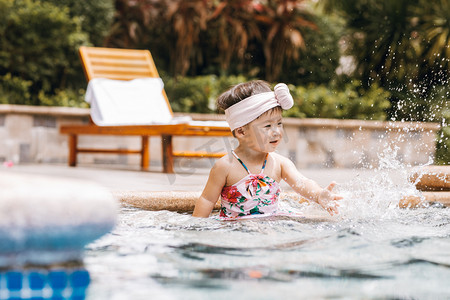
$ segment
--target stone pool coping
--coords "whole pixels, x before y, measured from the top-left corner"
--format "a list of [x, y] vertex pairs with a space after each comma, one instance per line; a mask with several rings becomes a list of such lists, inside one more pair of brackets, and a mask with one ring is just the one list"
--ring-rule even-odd
[[[181, 212], [192, 212], [194, 208], [196, 199], [198, 199], [202, 191], [156, 191], [152, 192], [136, 191], [116, 191], [112, 194], [123, 204], [146, 210], [151, 210], [155, 211], [160, 210], [165, 210]], [[282, 198], [289, 197], [301, 203], [307, 201], [294, 192], [282, 192], [280, 196]], [[215, 209], [220, 209], [220, 202], [216, 202]]]
[[[180, 212], [192, 212], [194, 208], [196, 199], [200, 196], [201, 191], [154, 191], [150, 192], [140, 191], [116, 191], [112, 193], [114, 197], [119, 200], [122, 205], [127, 205], [141, 209], [155, 211], [164, 210]], [[405, 197], [400, 201], [399, 206], [403, 208], [410, 208], [425, 207], [428, 205], [435, 203], [441, 203], [446, 207], [450, 207], [450, 192], [422, 192], [424, 199], [423, 200], [416, 196], [409, 196]], [[288, 197], [301, 203], [308, 202], [306, 200], [294, 192], [282, 192], [280, 196], [282, 199]], [[220, 202], [217, 202], [214, 209], [218, 210], [220, 207]]]
[[[163, 210], [192, 211], [195, 200], [199, 195], [206, 182], [209, 172], [209, 168], [197, 168], [194, 173], [165, 174], [155, 171], [142, 172], [138, 170], [120, 169], [114, 166], [81, 166], [74, 168], [63, 165], [41, 164], [32, 164], [28, 165], [15, 165], [9, 168], [0, 166], [0, 172], [24, 173], [89, 180], [101, 185], [108, 189], [122, 204], [151, 209]], [[305, 169], [300, 171], [306, 176], [316, 181], [323, 187], [333, 180], [339, 183], [347, 182], [357, 177], [361, 179], [369, 178], [374, 175], [374, 171], [365, 169]], [[436, 201], [450, 207], [450, 191], [442, 192], [422, 192], [426, 200], [431, 202]], [[405, 200], [403, 206], [414, 205], [418, 203], [417, 198], [410, 198]], [[159, 196], [166, 196], [165, 200], [158, 203], [149, 202]], [[288, 193], [290, 188], [282, 182], [282, 190]], [[394, 180], [401, 177], [396, 175], [394, 170], [392, 176]], [[166, 198], [171, 195], [175, 195], [180, 199]]]
[[[403, 122], [381, 121], [371, 120], [341, 119], [331, 119], [309, 118], [300, 119], [296, 118], [285, 118], [283, 122], [287, 125], [298, 125], [321, 128], [327, 128], [356, 129], [360, 128], [371, 129], [399, 129], [405, 131], [415, 130], [434, 131], [439, 130], [440, 126], [438, 123], [426, 122], [411, 122], [407, 121]], [[0, 106], [0, 114], [30, 114], [60, 117], [83, 117], [88, 119], [90, 115], [90, 108], [65, 107], [43, 106], [35, 106], [4, 104]], [[195, 120], [225, 120], [224, 114], [174, 113], [174, 116], [183, 116], [188, 115]]]

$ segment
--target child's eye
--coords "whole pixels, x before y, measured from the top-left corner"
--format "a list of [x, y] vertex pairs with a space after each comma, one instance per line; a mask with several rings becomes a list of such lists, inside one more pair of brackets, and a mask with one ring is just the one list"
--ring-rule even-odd
[[266, 128], [270, 128], [272, 126], [269, 124], [264, 126]]
[[278, 126], [282, 126], [283, 124], [284, 123], [280, 122], [279, 121]]

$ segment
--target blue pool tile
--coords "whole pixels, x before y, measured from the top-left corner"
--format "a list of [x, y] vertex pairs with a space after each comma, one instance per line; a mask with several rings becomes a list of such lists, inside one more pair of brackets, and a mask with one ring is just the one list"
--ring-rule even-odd
[[89, 285], [90, 281], [90, 277], [88, 271], [84, 270], [77, 270], [79, 271], [74, 271], [70, 276], [71, 286], [74, 288], [81, 288], [86, 287]]
[[49, 271], [48, 277], [49, 283], [52, 288], [56, 290], [63, 289], [67, 286], [67, 273], [63, 271], [51, 271], [50, 273]]
[[44, 288], [45, 284], [45, 278], [43, 274], [36, 272], [30, 272], [28, 276], [30, 289], [33, 290], [41, 290]]
[[70, 299], [73, 300], [84, 300], [86, 298], [86, 294], [87, 286], [84, 287], [72, 288], [72, 294]]
[[31, 297], [30, 300], [45, 300], [45, 298], [41, 297]]
[[7, 288], [12, 291], [19, 290], [23, 289], [22, 288], [22, 275], [20, 272], [16, 272], [12, 271], [13, 272], [7, 272], [6, 274]]

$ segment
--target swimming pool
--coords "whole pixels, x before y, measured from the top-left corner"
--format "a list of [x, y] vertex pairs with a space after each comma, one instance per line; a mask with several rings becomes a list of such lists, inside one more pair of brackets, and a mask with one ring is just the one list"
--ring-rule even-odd
[[316, 217], [293, 219], [284, 218], [250, 220], [234, 222], [223, 222], [212, 219], [196, 219], [187, 214], [164, 211], [147, 211], [126, 207], [122, 207], [116, 228], [112, 232], [88, 246], [84, 262], [91, 275], [91, 282], [86, 299], [325, 299], [450, 299], [450, 210], [439, 206], [415, 209], [399, 209], [396, 204], [402, 195], [415, 192], [405, 178], [402, 184], [395, 183], [380, 169], [371, 180], [356, 178], [339, 186], [340, 192], [345, 196], [339, 216], [331, 218], [321, 212], [315, 205], [299, 204], [287, 199], [282, 203], [302, 213]]

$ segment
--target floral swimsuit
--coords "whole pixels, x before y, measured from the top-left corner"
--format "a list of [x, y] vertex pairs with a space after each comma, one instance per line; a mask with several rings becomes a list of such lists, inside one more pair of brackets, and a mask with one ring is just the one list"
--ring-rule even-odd
[[267, 154], [260, 173], [258, 174], [251, 174], [246, 166], [233, 150], [232, 153], [249, 174], [236, 183], [230, 186], [226, 186], [222, 189], [221, 196], [221, 204], [220, 217], [225, 220], [230, 219], [268, 216], [276, 214], [278, 207], [278, 199], [280, 192], [280, 187], [277, 181], [263, 174], [264, 169], [267, 161]]

